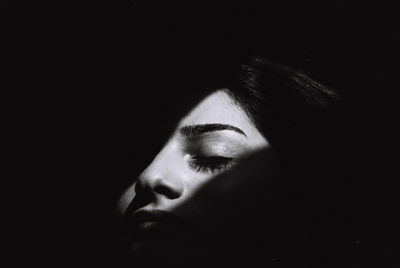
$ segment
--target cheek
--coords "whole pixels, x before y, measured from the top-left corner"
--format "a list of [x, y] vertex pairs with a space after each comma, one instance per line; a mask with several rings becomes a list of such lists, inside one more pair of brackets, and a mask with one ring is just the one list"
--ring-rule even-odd
[[186, 192], [186, 196], [187, 195], [191, 194], [204, 185], [214, 177], [216, 175], [214, 175], [210, 173], [203, 173], [194, 171], [190, 166], [189, 162], [191, 157], [190, 154], [185, 154], [182, 161], [180, 166], [179, 169], [182, 173], [182, 177], [181, 177], [185, 185]]
[[215, 174], [203, 173], [199, 173], [194, 171], [190, 169], [189, 168], [186, 172], [186, 177], [185, 175], [184, 183], [186, 188], [185, 199], [189, 199], [190, 198], [197, 192], [208, 184], [215, 176]]
[[120, 219], [122, 217], [129, 205], [136, 195], [135, 190], [135, 188], [136, 182], [135, 182], [126, 189], [123, 193], [119, 199], [117, 203], [116, 210], [117, 208], [117, 215]]
[[286, 192], [283, 174], [278, 164], [273, 151], [269, 150], [264, 150], [242, 161], [237, 167], [213, 176], [205, 176], [197, 180], [193, 188], [193, 192], [185, 205], [181, 208], [186, 213], [192, 213], [194, 207], [198, 213], [192, 217], [202, 217], [198, 221], [205, 221], [209, 220], [216, 221], [220, 219], [222, 223], [226, 219], [234, 220], [239, 215], [248, 215], [250, 218], [252, 214], [257, 215], [259, 209], [268, 211], [268, 206], [275, 204], [284, 198]]

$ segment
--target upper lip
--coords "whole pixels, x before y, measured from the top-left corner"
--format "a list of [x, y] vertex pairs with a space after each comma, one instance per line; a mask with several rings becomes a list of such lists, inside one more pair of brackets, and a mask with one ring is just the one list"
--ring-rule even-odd
[[176, 221], [178, 218], [172, 214], [168, 212], [161, 210], [153, 210], [149, 211], [145, 210], [140, 210], [135, 212], [134, 212], [130, 220], [131, 223], [135, 223], [150, 222], [169, 222]]
[[157, 222], [173, 224], [182, 226], [183, 228], [184, 226], [188, 227], [189, 225], [188, 223], [179, 217], [169, 212], [162, 210], [158, 210], [155, 209], [151, 210], [138, 210], [132, 213], [126, 213], [123, 220], [127, 227], [137, 225], [141, 223], [148, 222]]

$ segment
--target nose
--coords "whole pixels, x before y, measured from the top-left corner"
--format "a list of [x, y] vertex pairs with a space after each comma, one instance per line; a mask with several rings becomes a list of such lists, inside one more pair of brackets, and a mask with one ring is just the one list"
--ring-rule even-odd
[[136, 195], [139, 195], [147, 193], [147, 196], [151, 195], [153, 202], [158, 202], [165, 199], [170, 200], [177, 199], [182, 196], [185, 190], [185, 186], [183, 176], [182, 167], [180, 167], [180, 158], [175, 156], [174, 152], [166, 149], [161, 151], [152, 162], [139, 176], [135, 189]]

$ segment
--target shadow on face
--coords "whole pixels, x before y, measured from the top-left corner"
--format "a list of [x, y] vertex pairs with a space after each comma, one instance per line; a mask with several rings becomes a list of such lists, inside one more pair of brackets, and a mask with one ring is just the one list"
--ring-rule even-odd
[[186, 115], [180, 121], [170, 138], [148, 167], [141, 173], [136, 181], [122, 195], [118, 204], [118, 211], [124, 226], [124, 238], [133, 263], [140, 263], [147, 266], [172, 265], [188, 265], [193, 266], [232, 264], [243, 265], [259, 262], [261, 258], [269, 261], [274, 253], [280, 246], [276, 236], [282, 238], [282, 234], [287, 231], [290, 220], [288, 197], [284, 173], [271, 146], [265, 138], [256, 128], [240, 107], [235, 104], [223, 90], [218, 90], [205, 98]]

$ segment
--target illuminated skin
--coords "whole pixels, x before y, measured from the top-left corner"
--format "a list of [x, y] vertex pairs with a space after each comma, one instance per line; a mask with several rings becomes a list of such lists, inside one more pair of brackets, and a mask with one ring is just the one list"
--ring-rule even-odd
[[[230, 239], [239, 239], [238, 236], [255, 237], [246, 231], [232, 235], [232, 229], [242, 228], [246, 230], [264, 228], [265, 224], [261, 220], [247, 221], [258, 212], [258, 203], [264, 203], [256, 198], [269, 196], [264, 189], [275, 170], [275, 157], [265, 137], [260, 133], [246, 114], [223, 90], [218, 90], [206, 97], [180, 121], [170, 138], [148, 167], [139, 175], [138, 180], [125, 191], [118, 202], [118, 213], [121, 217], [125, 215], [128, 208], [137, 205], [140, 194], [144, 190], [151, 193], [151, 199], [136, 207], [134, 211], [166, 211], [195, 226], [194, 231], [177, 226], [164, 225], [167, 229], [159, 228], [168, 237], [164, 239], [137, 238], [130, 245], [131, 252], [144, 256], [145, 262], [158, 259], [161, 263], [181, 261], [185, 263], [184, 259], [197, 259], [205, 254], [204, 249], [211, 254], [209, 259], [221, 258], [221, 254], [218, 242], [225, 243]], [[141, 226], [145, 233], [158, 225], [151, 222], [145, 222]], [[234, 247], [235, 243], [227, 242]], [[215, 247], [213, 251], [209, 251], [211, 247]], [[239, 225], [235, 227], [232, 223]]]
[[[141, 209], [148, 210], [157, 209], [171, 211], [191, 196], [196, 189], [214, 176], [233, 165], [243, 156], [258, 150], [269, 147], [268, 142], [256, 128], [242, 109], [223, 91], [219, 90], [211, 94], [202, 101], [185, 117], [179, 123], [173, 135], [152, 162], [139, 176], [138, 183], [150, 189], [154, 194], [154, 200]], [[212, 131], [192, 137], [183, 136], [180, 130], [186, 126], [206, 125], [207, 124], [220, 124], [232, 126], [242, 130], [245, 135], [232, 130], [226, 130]], [[122, 195], [118, 205], [118, 211], [121, 216], [135, 196], [135, 183]], [[211, 163], [215, 160], [203, 161], [214, 167], [210, 168], [202, 167], [202, 161], [195, 161], [196, 157], [202, 158], [213, 157], [233, 158], [230, 162], [226, 163], [218, 159], [217, 163]], [[163, 192], [163, 188], [169, 190]]]

